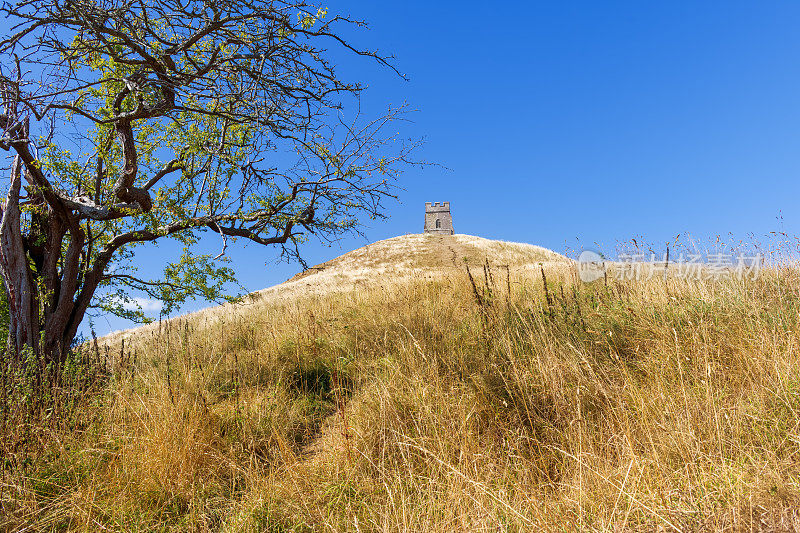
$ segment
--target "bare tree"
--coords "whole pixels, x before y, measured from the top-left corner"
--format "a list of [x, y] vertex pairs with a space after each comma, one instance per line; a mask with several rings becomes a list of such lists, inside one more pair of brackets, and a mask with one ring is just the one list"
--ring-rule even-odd
[[[0, 265], [11, 305], [10, 345], [18, 351], [27, 347], [56, 363], [62, 360], [89, 308], [95, 307], [123, 314], [132, 289], [173, 304], [193, 295], [217, 299], [234, 276], [222, 257], [230, 240], [281, 246], [283, 253], [298, 256], [298, 246], [310, 233], [326, 240], [359, 228], [360, 217], [382, 217], [381, 199], [391, 194], [391, 183], [405, 167], [414, 144], [383, 133], [389, 123], [401, 118], [402, 108], [365, 122], [356, 113], [362, 85], [339, 79], [334, 64], [345, 54], [365, 56], [393, 69], [380, 54], [355, 47], [342, 35], [364, 23], [295, 0], [23, 0], [1, 5], [7, 29], [0, 45], [1, 147], [9, 153], [7, 194], [0, 224]], [[177, 239], [187, 250], [167, 266], [163, 277], [153, 280], [137, 276], [134, 257], [137, 247], [164, 238]], [[216, 257], [191, 252], [204, 231], [219, 234], [223, 251]], [[344, 111], [352, 104], [356, 112], [346, 121]]]

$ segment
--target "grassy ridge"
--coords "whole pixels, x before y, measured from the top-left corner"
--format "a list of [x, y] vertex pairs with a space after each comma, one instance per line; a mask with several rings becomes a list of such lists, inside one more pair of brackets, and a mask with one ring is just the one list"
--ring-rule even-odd
[[[494, 268], [461, 272], [435, 280], [418, 279], [251, 306], [253, 310], [208, 324], [176, 320], [101, 354], [109, 368], [104, 381], [76, 398], [68, 414], [79, 423], [56, 426], [16, 411], [7, 414], [1, 526], [7, 528], [115, 530], [324, 531], [739, 530], [800, 528], [800, 455], [800, 370], [798, 366], [800, 283], [794, 270], [768, 270], [756, 281], [687, 281], [674, 279], [581, 284], [569, 265], [552, 265], [542, 274]], [[35, 455], [20, 440], [22, 434], [39, 435]]]

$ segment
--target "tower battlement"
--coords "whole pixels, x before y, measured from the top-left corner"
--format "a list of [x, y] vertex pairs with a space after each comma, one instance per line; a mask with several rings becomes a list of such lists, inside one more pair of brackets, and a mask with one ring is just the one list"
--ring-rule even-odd
[[430, 203], [432, 202], [426, 202], [426, 212], [434, 211], [440, 212], [449, 211], [450, 207], [450, 202], [441, 202], [441, 204], [438, 202]]
[[453, 229], [452, 216], [450, 210], [450, 202], [425, 202], [425, 221], [424, 232], [428, 233], [452, 235], [454, 233]]

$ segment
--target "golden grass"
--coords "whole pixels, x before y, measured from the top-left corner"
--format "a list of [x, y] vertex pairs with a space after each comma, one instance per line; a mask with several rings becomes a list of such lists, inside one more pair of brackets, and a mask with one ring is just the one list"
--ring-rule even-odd
[[[480, 269], [488, 256], [495, 264], [514, 268], [517, 272], [538, 271], [540, 264], [557, 264], [570, 262], [567, 258], [550, 250], [530, 244], [491, 240], [469, 235], [409, 234], [376, 242], [352, 251], [300, 273], [283, 283], [250, 294], [239, 303], [213, 307], [190, 314], [186, 318], [197, 323], [212, 325], [219, 319], [229, 320], [235, 315], [249, 321], [253, 306], [266, 299], [271, 302], [313, 295], [321, 296], [380, 286], [386, 283], [394, 284], [407, 282], [411, 280], [438, 279], [463, 272], [465, 263]], [[111, 335], [108, 340], [112, 342], [151, 332], [158, 328], [158, 324], [151, 324]]]
[[435, 279], [416, 275], [332, 293], [295, 293], [292, 298], [264, 299], [241, 312], [203, 322], [197, 318], [166, 323], [129, 338], [123, 359], [117, 346], [109, 348], [111, 373], [104, 387], [74, 407], [94, 413], [78, 430], [52, 432], [27, 465], [17, 460], [4, 471], [0, 528], [41, 530], [290, 531], [779, 531], [800, 529], [800, 350], [800, 286], [795, 269], [768, 269], [757, 281], [683, 281], [679, 279], [581, 284], [568, 262], [547, 266], [548, 306], [540, 271], [492, 268], [487, 273], [472, 267], [475, 289], [464, 271], [454, 269]]

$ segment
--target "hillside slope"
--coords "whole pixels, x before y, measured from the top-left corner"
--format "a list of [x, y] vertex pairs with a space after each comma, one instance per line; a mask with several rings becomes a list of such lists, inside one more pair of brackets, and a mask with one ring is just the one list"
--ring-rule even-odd
[[[386, 240], [346, 254], [273, 289], [256, 293], [244, 304], [214, 308], [129, 334], [129, 341], [81, 354], [64, 378], [77, 386], [51, 388], [41, 401], [30, 402], [31, 381], [20, 373], [10, 410], [0, 410], [0, 457], [5, 457], [0, 500], [0, 531], [166, 531], [421, 532], [428, 533], [560, 531], [800, 531], [800, 269], [766, 267], [757, 279], [722, 277], [578, 280], [572, 262], [539, 248], [459, 236], [443, 238], [417, 235]], [[462, 263], [475, 265], [470, 280]], [[478, 266], [488, 258], [492, 274]]]
[[535, 267], [541, 263], [567, 262], [565, 257], [545, 248], [529, 244], [492, 240], [470, 235], [458, 235], [448, 236], [428, 234], [409, 234], [376, 242], [347, 253], [332, 260], [310, 268], [279, 285], [259, 292], [263, 295], [277, 292], [292, 291], [302, 288], [318, 291], [339, 290], [350, 287], [354, 284], [381, 281], [386, 274], [396, 278], [411, 276], [437, 276], [455, 269], [463, 270], [465, 263], [471, 266], [481, 266], [487, 261], [496, 266], [507, 265], [516, 269]]
[[[302, 294], [323, 295], [332, 292], [350, 291], [356, 288], [383, 284], [388, 281], [397, 282], [411, 278], [434, 279], [465, 269], [465, 264], [480, 268], [486, 261], [497, 267], [508, 266], [517, 272], [537, 268], [541, 264], [567, 264], [571, 261], [564, 256], [542, 247], [529, 244], [502, 241], [461, 234], [450, 236], [426, 234], [409, 234], [371, 243], [299, 273], [283, 283], [248, 294], [241, 303], [221, 305], [204, 309], [176, 318], [195, 320], [208, 324], [215, 322], [222, 316], [231, 317], [254, 312], [254, 307], [278, 300], [297, 297]], [[108, 335], [105, 340], [112, 343], [135, 334], [153, 330], [159, 324], [151, 324]]]

